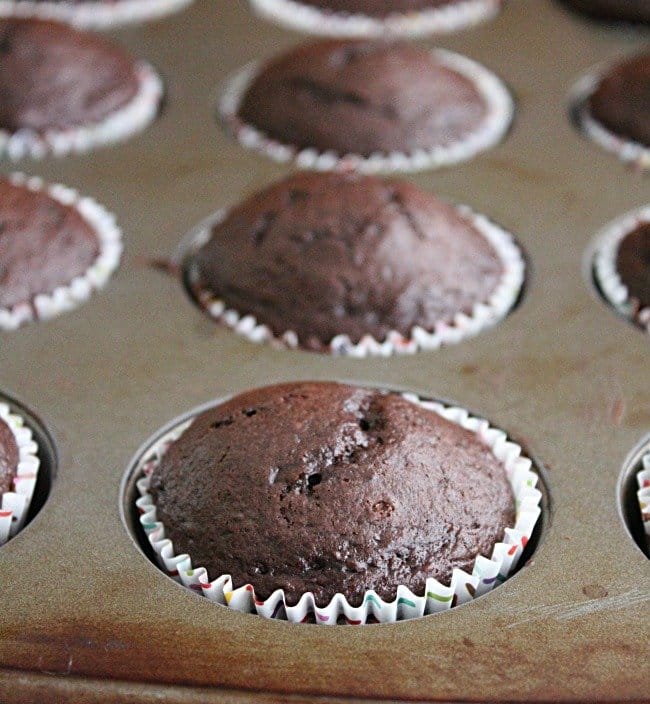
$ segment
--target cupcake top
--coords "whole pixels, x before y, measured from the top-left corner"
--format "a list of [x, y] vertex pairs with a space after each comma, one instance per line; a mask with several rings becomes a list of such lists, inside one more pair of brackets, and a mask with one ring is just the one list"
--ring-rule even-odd
[[650, 23], [650, 3], [646, 0], [562, 0], [565, 4], [585, 14], [598, 18], [610, 20], [617, 20], [635, 22]]
[[50, 294], [58, 287], [68, 284], [75, 278], [84, 274], [99, 255], [100, 244], [96, 233], [75, 208], [63, 204], [43, 192], [36, 192], [22, 186], [15, 185], [5, 179], [0, 179], [0, 308], [10, 309], [17, 304], [31, 302], [38, 294]]
[[134, 60], [118, 47], [102, 37], [78, 31], [67, 25], [37, 20], [5, 19], [0, 21], [0, 128], [13, 132], [24, 129], [39, 133], [98, 123], [129, 103], [139, 90]]
[[601, 79], [597, 87], [589, 99], [589, 108], [594, 118], [612, 132], [619, 136], [645, 146], [650, 146], [650, 52], [645, 52], [626, 59], [613, 66]]
[[459, 4], [466, 0], [299, 0], [300, 3], [335, 12], [350, 14], [358, 14], [382, 18], [395, 14], [414, 12]]
[[312, 147], [322, 151], [330, 150], [340, 155], [353, 154], [369, 156], [375, 153], [410, 153], [456, 142], [474, 133], [484, 124], [488, 110], [486, 101], [472, 80], [434, 57], [428, 49], [408, 44], [395, 44], [386, 42], [327, 40], [298, 47], [263, 67], [245, 92], [239, 107], [238, 118], [271, 138], [300, 149]]
[[503, 266], [493, 246], [458, 210], [408, 182], [367, 176], [299, 172], [252, 196], [233, 209], [222, 222], [213, 227], [209, 241], [190, 259], [189, 268], [201, 287], [220, 297], [226, 305], [244, 315], [252, 314], [277, 335], [293, 330], [304, 347], [322, 351], [335, 336], [345, 333], [356, 343], [366, 334], [382, 341], [391, 330], [408, 337], [414, 325], [429, 329], [461, 312], [470, 314], [476, 304], [487, 301], [501, 280]]
[[0, 497], [5, 493], [11, 491], [13, 487], [13, 482], [18, 465], [19, 457], [19, 450], [13, 433], [10, 427], [0, 418]]
[[288, 604], [295, 604], [303, 593], [311, 591], [322, 606], [340, 591], [352, 605], [359, 605], [366, 590], [373, 589], [385, 600], [394, 600], [399, 583], [421, 592], [429, 576], [448, 583], [454, 568], [470, 571], [478, 554], [488, 555], [514, 521], [514, 500], [501, 462], [470, 432], [395, 394], [332, 383], [303, 382], [279, 385], [244, 393], [198, 416], [182, 436], [170, 446], [151, 476], [150, 490], [159, 516], [177, 554], [187, 552], [195, 565], [205, 567], [211, 579], [230, 573], [235, 587], [252, 583], [257, 598], [266, 599], [277, 589], [284, 589]]
[[623, 238], [618, 247], [616, 258], [616, 269], [622, 282], [628, 290], [628, 297], [637, 311], [645, 309], [650, 307], [650, 222], [643, 222]]

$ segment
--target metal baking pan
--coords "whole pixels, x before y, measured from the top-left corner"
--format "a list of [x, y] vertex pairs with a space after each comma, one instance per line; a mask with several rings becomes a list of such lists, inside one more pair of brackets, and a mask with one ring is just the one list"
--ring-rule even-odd
[[[472, 30], [441, 38], [438, 43], [484, 63], [507, 81], [518, 101], [516, 121], [504, 144], [464, 165], [412, 177], [418, 184], [485, 213], [517, 235], [530, 261], [528, 283], [521, 305], [504, 322], [473, 339], [435, 352], [387, 359], [356, 360], [256, 346], [215, 325], [190, 301], [178, 280], [149, 265], [152, 258], [168, 256], [196, 222], [289, 171], [239, 147], [215, 122], [218, 89], [230, 72], [254, 58], [269, 57], [302, 38], [251, 16], [246, 3], [198, 0], [189, 10], [157, 23], [122, 30], [114, 36], [158, 68], [166, 81], [167, 101], [161, 117], [145, 133], [124, 144], [78, 157], [17, 164], [18, 169], [78, 188], [115, 211], [124, 230], [126, 250], [121, 269], [107, 287], [74, 312], [0, 336], [0, 392], [25, 405], [47, 431], [41, 438], [56, 475], [47, 503], [28, 527], [0, 550], [0, 697], [4, 701], [148, 702], [409, 700], [422, 701], [645, 700], [647, 691], [650, 564], [623, 519], [629, 505], [631, 466], [650, 430], [649, 339], [605, 305], [594, 290], [586, 258], [593, 235], [609, 219], [649, 201], [648, 180], [578, 134], [568, 118], [567, 96], [574, 82], [593, 65], [643, 46], [648, 30], [614, 29], [573, 16], [551, 0], [511, 0], [500, 17]], [[190, 409], [224, 395], [276, 380], [339, 379], [411, 390], [470, 408], [517, 438], [542, 463], [548, 489], [543, 535], [530, 561], [516, 576], [487, 596], [444, 614], [394, 625], [327, 628], [271, 622], [218, 607], [178, 586], [157, 570], [134, 543], [121, 516], [120, 482], [138, 448], [165, 424]]]

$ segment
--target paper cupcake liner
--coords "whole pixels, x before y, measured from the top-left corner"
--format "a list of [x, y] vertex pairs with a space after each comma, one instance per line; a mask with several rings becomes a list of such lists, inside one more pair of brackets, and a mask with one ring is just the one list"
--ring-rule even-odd
[[637, 473], [636, 477], [639, 488], [637, 492], [637, 496], [641, 513], [641, 517], [645, 534], [647, 548], [650, 550], [650, 451], [644, 454], [641, 461], [643, 469]]
[[617, 155], [621, 161], [632, 165], [642, 171], [650, 169], [650, 147], [644, 145], [616, 134], [594, 118], [589, 109], [588, 100], [599, 84], [603, 73], [607, 66], [601, 66], [582, 78], [573, 88], [570, 102], [573, 115], [578, 126], [584, 134], [604, 149]]
[[295, 606], [288, 606], [283, 590], [278, 589], [266, 600], [257, 599], [252, 584], [235, 587], [229, 575], [222, 575], [211, 581], [205, 568], [192, 565], [191, 556], [175, 554], [172, 542], [166, 538], [165, 527], [157, 518], [156, 508], [148, 491], [151, 474], [166, 450], [191, 424], [193, 419], [181, 423], [158, 439], [143, 455], [136, 467], [136, 476], [141, 475], [136, 484], [139, 495], [135, 502], [141, 526], [162, 570], [178, 582], [213, 601], [235, 610], [298, 623], [313, 619], [317, 624], [334, 625], [341, 621], [355, 625], [366, 623], [369, 619], [384, 623], [415, 618], [449, 609], [487, 593], [513, 572], [541, 514], [541, 492], [536, 488], [539, 478], [532, 468], [532, 461], [522, 455], [522, 448], [508, 439], [504, 431], [491, 427], [486, 420], [472, 416], [465, 409], [445, 406], [437, 402], [422, 400], [412, 393], [404, 393], [403, 397], [474, 433], [503, 464], [515, 498], [516, 517], [514, 526], [506, 529], [504, 541], [496, 544], [490, 557], [478, 556], [471, 574], [455, 568], [449, 585], [445, 585], [432, 578], [427, 579], [424, 594], [419, 596], [403, 585], [397, 586], [395, 600], [387, 603], [373, 590], [366, 591], [361, 607], [352, 607], [340, 592], [324, 607], [318, 607], [312, 593], [304, 593]]
[[408, 173], [450, 165], [467, 160], [499, 143], [506, 135], [514, 116], [514, 102], [507, 88], [497, 76], [483, 66], [468, 58], [446, 50], [436, 49], [431, 51], [435, 60], [471, 80], [486, 103], [487, 114], [481, 128], [457, 141], [407, 153], [375, 153], [369, 156], [354, 154], [341, 155], [331, 151], [320, 151], [316, 148], [302, 148], [280, 142], [270, 137], [254, 126], [243, 122], [238, 115], [240, 105], [248, 88], [261, 66], [256, 62], [247, 65], [234, 74], [228, 81], [219, 103], [219, 111], [225, 124], [245, 148], [257, 151], [278, 162], [292, 162], [299, 168], [321, 171], [353, 170], [368, 174], [385, 173]]
[[619, 276], [616, 266], [617, 253], [622, 240], [639, 225], [645, 222], [650, 222], [650, 205], [635, 209], [610, 223], [597, 235], [593, 263], [593, 271], [596, 282], [606, 301], [622, 315], [636, 322], [650, 334], [650, 306], [637, 310], [630, 297], [628, 289]]
[[194, 0], [115, 0], [108, 2], [88, 0], [82, 3], [60, 2], [37, 2], [33, 0], [0, 0], [0, 17], [9, 17], [32, 18], [65, 22], [82, 29], [104, 29], [116, 26], [152, 20], [177, 11], [191, 4]]
[[12, 412], [7, 404], [0, 402], [0, 418], [10, 429], [15, 439], [19, 452], [19, 459], [15, 477], [13, 481], [13, 491], [3, 493], [0, 497], [0, 545], [4, 544], [22, 528], [25, 522], [35, 489], [40, 462], [38, 455], [38, 447], [33, 438], [32, 431], [26, 426], [22, 417]]
[[153, 67], [144, 62], [137, 62], [135, 67], [138, 83], [138, 91], [131, 101], [99, 122], [63, 129], [48, 130], [41, 133], [26, 128], [13, 132], [0, 128], [0, 156], [15, 161], [25, 158], [40, 159], [48, 155], [61, 156], [86, 152], [98, 147], [122, 141], [141, 131], [154, 120], [158, 113], [163, 92], [163, 83]]
[[[457, 210], [461, 216], [469, 219], [472, 224], [488, 241], [497, 253], [504, 270], [502, 279], [487, 301], [476, 303], [470, 315], [460, 312], [451, 319], [439, 321], [431, 331], [415, 325], [407, 338], [397, 331], [390, 331], [383, 341], [366, 334], [356, 345], [346, 334], [338, 335], [325, 344], [325, 351], [333, 355], [361, 358], [372, 356], [388, 356], [435, 350], [444, 345], [458, 343], [501, 321], [513, 308], [521, 293], [525, 277], [525, 264], [523, 256], [512, 235], [482, 215], [476, 214], [468, 206], [458, 205]], [[200, 307], [217, 322], [231, 329], [255, 343], [268, 343], [280, 348], [295, 349], [301, 347], [298, 335], [291, 330], [276, 334], [266, 325], [258, 322], [255, 316], [248, 314], [244, 315], [228, 306], [226, 302], [202, 285], [195, 270], [188, 268], [186, 272], [187, 284]], [[228, 213], [222, 209], [201, 223], [180, 245], [173, 259], [179, 263], [209, 239], [212, 227], [223, 221]]]
[[255, 11], [265, 18], [294, 30], [307, 32], [321, 36], [382, 38], [387, 36], [398, 37], [414, 37], [454, 32], [480, 23], [497, 15], [501, 7], [501, 0], [469, 0], [441, 7], [403, 13], [396, 13], [385, 18], [377, 18], [360, 14], [346, 14], [326, 11], [294, 0], [249, 0]]
[[11, 308], [0, 308], [0, 330], [13, 330], [28, 322], [35, 320], [45, 320], [73, 309], [89, 298], [93, 291], [100, 289], [104, 286], [118, 266], [122, 251], [121, 231], [115, 220], [115, 216], [91, 198], [81, 196], [74, 190], [60, 184], [47, 185], [39, 177], [29, 177], [20, 173], [14, 173], [7, 177], [12, 184], [29, 189], [34, 192], [43, 192], [56, 201], [66, 206], [74, 207], [94, 231], [97, 237], [100, 251], [94, 262], [84, 274], [73, 279], [69, 284], [57, 287], [53, 292], [36, 295], [32, 300], [20, 303]]

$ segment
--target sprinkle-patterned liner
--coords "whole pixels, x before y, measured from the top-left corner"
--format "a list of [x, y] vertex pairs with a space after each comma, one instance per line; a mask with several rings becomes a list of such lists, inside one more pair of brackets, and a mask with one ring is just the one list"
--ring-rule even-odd
[[593, 271], [596, 282], [606, 301], [622, 315], [634, 321], [650, 334], [650, 307], [639, 309], [630, 298], [628, 289], [619, 276], [616, 266], [617, 253], [620, 244], [627, 234], [643, 223], [650, 223], [650, 204], [630, 212], [615, 220], [608, 225], [597, 235], [593, 260]]
[[32, 432], [26, 425], [22, 417], [12, 412], [6, 403], [0, 402], [0, 418], [10, 429], [15, 439], [19, 452], [19, 459], [13, 483], [13, 491], [3, 493], [0, 497], [0, 545], [4, 544], [22, 528], [25, 522], [35, 489], [40, 463], [38, 455], [38, 447], [33, 438]]
[[646, 540], [646, 545], [650, 551], [650, 451], [644, 454], [641, 460], [642, 470], [637, 473], [637, 477], [638, 489], [637, 494]]
[[[382, 342], [367, 334], [356, 345], [346, 334], [337, 335], [324, 346], [331, 355], [361, 358], [377, 356], [387, 357], [397, 354], [411, 354], [421, 351], [433, 351], [444, 345], [453, 344], [475, 335], [505, 318], [517, 302], [525, 280], [525, 264], [523, 256], [512, 235], [482, 215], [476, 214], [468, 206], [458, 205], [457, 209], [460, 215], [468, 220], [491, 244], [503, 265], [503, 277], [487, 301], [476, 303], [470, 315], [460, 312], [451, 319], [439, 321], [431, 331], [415, 325], [407, 338], [397, 331], [391, 331]], [[226, 302], [201, 283], [198, 271], [190, 265], [185, 270], [186, 283], [197, 303], [211, 318], [255, 343], [269, 343], [278, 348], [295, 349], [301, 346], [296, 332], [289, 330], [277, 335], [266, 325], [259, 323], [253, 315], [243, 315], [229, 307]], [[212, 228], [227, 218], [227, 211], [221, 210], [205, 220], [182, 241], [172, 259], [180, 264], [209, 240]]]
[[64, 129], [48, 130], [42, 133], [27, 129], [11, 132], [0, 128], [0, 156], [15, 161], [25, 158], [40, 159], [50, 155], [59, 157], [71, 154], [85, 153], [95, 148], [123, 141], [146, 128], [157, 117], [163, 93], [163, 82], [151, 65], [145, 62], [137, 62], [135, 68], [139, 89], [131, 101], [99, 122]]
[[442, 167], [468, 160], [479, 153], [495, 146], [504, 138], [511, 124], [514, 113], [514, 102], [507, 88], [497, 76], [480, 64], [464, 56], [440, 48], [431, 51], [434, 60], [471, 80], [486, 103], [487, 115], [481, 127], [458, 141], [405, 153], [396, 152], [386, 153], [377, 152], [369, 156], [354, 154], [341, 155], [331, 151], [322, 152], [315, 148], [301, 149], [292, 145], [284, 144], [270, 137], [254, 126], [243, 122], [238, 114], [240, 105], [247, 90], [260, 68], [256, 62], [247, 65], [234, 74], [228, 81], [219, 103], [219, 111], [226, 126], [245, 148], [257, 151], [278, 162], [285, 163], [291, 162], [297, 167], [316, 171], [353, 170], [368, 174], [385, 173], [407, 173]]
[[107, 2], [89, 0], [80, 3], [62, 2], [49, 2], [30, 0], [0, 0], [0, 17], [9, 17], [32, 18], [65, 22], [82, 29], [106, 29], [111, 27], [156, 19], [180, 10], [191, 4], [194, 0], [115, 0]]
[[135, 503], [140, 516], [140, 523], [163, 571], [185, 586], [215, 602], [235, 610], [298, 623], [313, 619], [317, 624], [334, 625], [340, 622], [355, 625], [363, 624], [370, 620], [386, 623], [415, 618], [449, 609], [483, 595], [508, 578], [515, 568], [540, 516], [542, 493], [536, 488], [539, 478], [533, 470], [532, 461], [523, 455], [521, 447], [508, 439], [506, 432], [491, 427], [486, 420], [474, 417], [462, 408], [445, 406], [437, 402], [424, 400], [411, 393], [404, 393], [403, 397], [473, 432], [503, 464], [515, 498], [516, 512], [515, 526], [505, 529], [504, 541], [495, 545], [491, 557], [478, 556], [471, 575], [455, 568], [449, 585], [444, 585], [432, 578], [427, 579], [423, 596], [414, 595], [405, 585], [397, 585], [395, 601], [385, 602], [372, 589], [366, 592], [361, 607], [352, 607], [340, 592], [324, 607], [318, 607], [312, 593], [304, 593], [295, 606], [287, 605], [284, 593], [280, 588], [264, 601], [256, 598], [253, 586], [249, 584], [236, 588], [229, 575], [222, 575], [210, 582], [206, 569], [193, 566], [189, 555], [175, 555], [172, 542], [165, 537], [165, 528], [158, 520], [152, 497], [148, 492], [151, 474], [168, 448], [191, 424], [192, 420], [182, 422], [154, 443], [143, 455], [136, 467], [138, 497]]
[[74, 207], [95, 232], [99, 245], [99, 253], [94, 262], [84, 274], [75, 278], [68, 285], [57, 287], [53, 292], [36, 295], [32, 300], [20, 303], [11, 308], [0, 308], [0, 330], [14, 330], [25, 323], [36, 320], [46, 320], [73, 309], [88, 299], [94, 291], [102, 288], [119, 265], [122, 251], [122, 233], [116, 223], [115, 216], [91, 198], [81, 196], [74, 190], [60, 184], [47, 185], [38, 177], [29, 177], [20, 173], [13, 173], [7, 177], [12, 184], [36, 192], [43, 192], [56, 201], [66, 206]]
[[360, 14], [346, 14], [326, 11], [294, 0], [250, 0], [252, 6], [261, 16], [294, 30], [306, 32], [322, 36], [382, 38], [387, 36], [398, 37], [414, 37], [454, 32], [483, 22], [497, 15], [501, 7], [501, 0], [466, 0], [440, 7], [404, 13], [396, 13], [382, 19]]
[[579, 80], [571, 92], [570, 99], [571, 112], [580, 130], [601, 147], [608, 151], [616, 154], [620, 160], [631, 165], [638, 170], [643, 171], [650, 169], [650, 147], [628, 139], [614, 133], [594, 118], [589, 108], [589, 99], [599, 85], [601, 76], [607, 67], [600, 66]]

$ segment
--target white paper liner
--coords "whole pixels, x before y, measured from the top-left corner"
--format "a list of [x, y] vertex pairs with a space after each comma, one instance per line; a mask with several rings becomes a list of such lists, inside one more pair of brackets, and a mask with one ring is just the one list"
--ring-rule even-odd
[[620, 277], [616, 267], [617, 252], [623, 239], [638, 226], [646, 222], [650, 223], [650, 204], [634, 210], [623, 215], [609, 224], [597, 235], [593, 261], [593, 270], [596, 281], [606, 301], [620, 313], [624, 316], [637, 322], [650, 335], [650, 306], [637, 310], [630, 298], [628, 289]]
[[116, 0], [112, 2], [90, 1], [77, 4], [66, 2], [36, 2], [32, 0], [0, 0], [0, 17], [33, 18], [65, 22], [82, 29], [104, 29], [116, 26], [156, 19], [179, 10], [191, 4], [194, 0]]
[[645, 534], [647, 547], [650, 551], [650, 451], [644, 454], [641, 461], [642, 469], [636, 475], [638, 486], [637, 496], [641, 513], [641, 517]]
[[624, 162], [632, 165], [642, 171], [650, 169], [650, 147], [631, 140], [616, 134], [594, 118], [589, 108], [589, 99], [600, 83], [601, 77], [610, 66], [600, 66], [579, 80], [571, 92], [570, 103], [572, 111], [579, 128], [596, 143], [607, 151], [614, 153]]
[[495, 16], [501, 8], [501, 0], [470, 0], [431, 9], [401, 13], [396, 13], [384, 18], [378, 18], [360, 14], [346, 14], [328, 11], [293, 0], [250, 0], [252, 6], [261, 16], [294, 30], [307, 32], [321, 36], [382, 38], [387, 36], [400, 37], [413, 37], [454, 32], [477, 24]]
[[163, 84], [155, 70], [148, 63], [140, 61], [135, 64], [135, 70], [138, 82], [138, 89], [131, 101], [99, 122], [69, 128], [48, 130], [42, 133], [27, 129], [11, 132], [0, 128], [0, 157], [16, 161], [24, 158], [41, 159], [49, 155], [60, 157], [70, 154], [84, 153], [98, 147], [122, 141], [141, 131], [154, 120], [158, 113], [163, 92]]
[[[390, 331], [383, 342], [367, 334], [356, 344], [346, 335], [337, 335], [325, 345], [325, 351], [333, 355], [361, 358], [376, 356], [388, 357], [397, 354], [411, 354], [421, 351], [431, 351], [446, 345], [460, 342], [499, 322], [511, 311], [521, 293], [525, 278], [525, 264], [523, 256], [512, 235], [482, 215], [474, 213], [468, 206], [458, 205], [456, 209], [462, 217], [469, 219], [471, 223], [491, 244], [499, 258], [503, 267], [502, 279], [487, 301], [476, 303], [470, 316], [459, 311], [452, 319], [439, 321], [431, 331], [415, 325], [407, 338], [397, 331]], [[268, 343], [281, 348], [295, 349], [301, 347], [297, 333], [291, 330], [275, 335], [267, 325], [259, 323], [254, 315], [242, 315], [207, 288], [201, 286], [197, 272], [190, 268], [186, 272], [189, 286], [199, 305], [215, 320], [255, 343]], [[190, 254], [208, 241], [213, 227], [225, 219], [228, 211], [222, 210], [202, 222], [180, 245], [174, 258], [179, 264]]]
[[33, 438], [32, 431], [26, 426], [22, 417], [12, 412], [6, 403], [0, 402], [0, 418], [10, 429], [16, 442], [19, 453], [19, 458], [15, 477], [13, 481], [13, 491], [6, 492], [0, 496], [0, 545], [4, 544], [22, 528], [25, 522], [35, 489], [40, 462], [38, 455], [38, 447]]
[[0, 330], [15, 330], [23, 324], [35, 320], [46, 320], [75, 308], [90, 297], [93, 291], [100, 289], [104, 286], [119, 265], [122, 251], [122, 233], [116, 223], [115, 216], [91, 198], [81, 196], [74, 190], [60, 184], [47, 185], [38, 177], [29, 177], [21, 173], [13, 173], [6, 177], [13, 185], [35, 192], [42, 192], [61, 204], [75, 208], [96, 234], [99, 246], [99, 254], [89, 269], [66, 285], [60, 286], [50, 293], [36, 295], [32, 300], [19, 303], [10, 309], [0, 307]]
[[436, 49], [431, 52], [435, 61], [440, 63], [471, 80], [487, 105], [487, 114], [480, 128], [457, 141], [407, 153], [375, 153], [369, 156], [354, 154], [340, 155], [332, 151], [322, 152], [315, 148], [300, 149], [273, 139], [254, 126], [243, 122], [238, 115], [239, 107], [248, 88], [261, 66], [255, 62], [247, 65], [234, 74], [227, 82], [219, 103], [219, 110], [222, 118], [242, 146], [261, 153], [279, 163], [293, 162], [297, 167], [316, 171], [353, 170], [368, 174], [385, 173], [407, 173], [447, 166], [467, 160], [499, 143], [505, 136], [511, 124], [514, 113], [514, 102], [507, 88], [497, 76], [480, 64], [464, 56], [442, 49]]
[[515, 498], [516, 513], [515, 526], [506, 529], [504, 541], [496, 544], [490, 557], [478, 556], [471, 575], [459, 569], [454, 569], [450, 585], [444, 585], [432, 578], [426, 579], [424, 596], [416, 596], [404, 585], [397, 586], [395, 601], [386, 603], [372, 590], [366, 592], [361, 607], [352, 607], [340, 592], [324, 607], [318, 607], [312, 593], [304, 593], [295, 606], [287, 606], [283, 590], [278, 589], [265, 601], [256, 599], [253, 586], [249, 584], [235, 588], [229, 575], [222, 575], [211, 582], [204, 567], [192, 567], [191, 557], [185, 554], [176, 555], [171, 541], [165, 537], [165, 528], [157, 519], [156, 509], [148, 490], [151, 473], [168, 447], [191, 425], [192, 420], [182, 422], [156, 441], [143, 455], [136, 468], [138, 497], [135, 503], [140, 516], [140, 523], [156, 556], [159, 566], [178, 582], [213, 601], [235, 610], [298, 623], [313, 618], [317, 624], [336, 625], [341, 616], [350, 625], [364, 624], [371, 617], [382, 623], [418, 618], [463, 604], [490, 591], [513, 572], [541, 514], [541, 492], [536, 488], [539, 478], [532, 468], [532, 461], [522, 455], [522, 448], [508, 439], [504, 431], [491, 427], [486, 420], [471, 416], [465, 409], [445, 406], [438, 402], [422, 400], [413, 393], [403, 393], [404, 398], [434, 412], [474, 433], [503, 464]]

